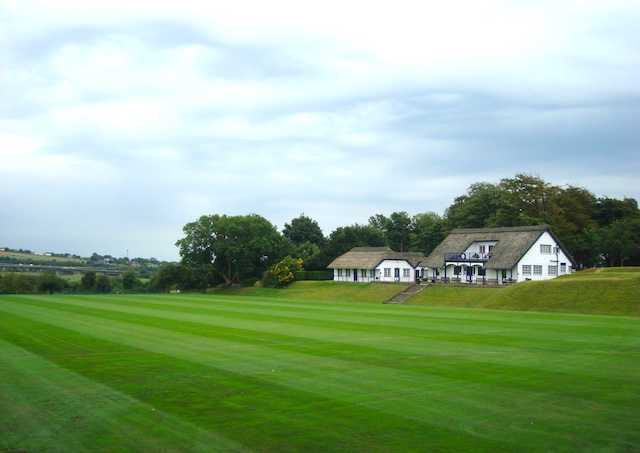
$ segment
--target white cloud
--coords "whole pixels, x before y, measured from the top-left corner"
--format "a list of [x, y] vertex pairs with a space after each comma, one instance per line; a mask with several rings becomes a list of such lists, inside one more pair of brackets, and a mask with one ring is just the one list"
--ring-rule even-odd
[[[335, 1], [313, 4], [281, 0], [267, 3], [245, 0], [224, 3], [95, 1], [90, 3], [73, 0], [5, 0], [0, 3], [0, 53], [7, 62], [0, 69], [0, 172], [10, 188], [3, 188], [2, 202], [13, 216], [0, 231], [8, 246], [106, 253], [138, 248], [139, 255], [178, 258], [174, 245], [183, 224], [209, 213], [243, 214], [257, 212], [281, 227], [302, 212], [316, 219], [328, 234], [336, 227], [365, 221], [375, 213], [442, 211], [473, 182], [511, 177], [517, 172], [530, 171], [555, 184], [578, 183], [598, 195], [638, 197], [639, 109], [640, 89], [637, 85], [640, 5], [629, 1], [420, 2], [407, 0], [393, 2]], [[47, 234], [38, 234], [46, 219]]]

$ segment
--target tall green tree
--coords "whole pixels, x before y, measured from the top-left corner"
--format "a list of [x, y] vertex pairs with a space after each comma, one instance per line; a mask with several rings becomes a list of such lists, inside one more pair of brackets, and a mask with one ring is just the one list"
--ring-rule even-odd
[[605, 226], [615, 221], [627, 218], [640, 218], [640, 212], [637, 201], [632, 198], [625, 198], [622, 200], [613, 199], [606, 197], [597, 198], [596, 205], [595, 221], [596, 220], [599, 226]]
[[612, 222], [608, 225], [598, 230], [599, 247], [604, 257], [608, 262], [610, 266], [620, 265], [624, 266], [626, 261], [633, 259], [635, 264], [635, 259], [640, 252], [640, 219], [632, 218], [624, 218]]
[[409, 251], [411, 239], [411, 219], [407, 212], [393, 212], [388, 218], [380, 213], [369, 218], [369, 226], [377, 229], [385, 239], [386, 245], [395, 250], [401, 252]]
[[321, 270], [318, 260], [319, 260], [321, 251], [320, 247], [316, 244], [306, 241], [308, 242], [301, 243], [296, 249], [294, 255], [296, 257], [302, 259], [305, 264], [305, 268], [308, 270]]
[[501, 191], [499, 186], [494, 184], [483, 182], [473, 183], [468, 189], [467, 193], [455, 198], [453, 204], [445, 210], [444, 217], [447, 223], [448, 229], [463, 228], [482, 228], [490, 226], [499, 226], [498, 211], [503, 207], [504, 203], [501, 198]]
[[548, 224], [568, 251], [573, 255], [579, 269], [598, 264], [606, 254], [609, 264], [613, 259], [618, 263], [640, 264], [640, 252], [634, 252], [627, 238], [632, 234], [634, 222], [625, 223], [625, 230], [621, 231], [621, 224], [616, 224], [614, 228], [605, 228], [619, 221], [640, 219], [640, 211], [636, 200], [629, 198], [619, 200], [607, 198], [597, 198], [585, 188], [572, 186], [560, 187], [549, 184], [536, 175], [518, 174], [513, 178], [503, 178], [498, 185], [487, 183], [473, 183], [465, 195], [459, 196], [445, 212], [446, 231], [453, 228], [508, 227], [538, 224]]
[[209, 263], [213, 271], [223, 279], [227, 286], [236, 283], [248, 282], [253, 279], [259, 279], [265, 271], [273, 264], [279, 261], [286, 246], [284, 238], [269, 221], [258, 215], [230, 216], [216, 215], [201, 216], [197, 221], [186, 224], [183, 229], [185, 237], [176, 242], [184, 264], [196, 266]]
[[97, 276], [95, 271], [86, 271], [83, 275], [81, 279], [81, 287], [83, 291], [88, 292], [93, 292], [96, 284]]
[[319, 260], [319, 266], [324, 269], [331, 261], [355, 247], [376, 247], [385, 246], [386, 242], [381, 232], [377, 229], [369, 225], [363, 225], [355, 224], [351, 226], [339, 227], [330, 234], [325, 244], [321, 249]]
[[37, 286], [29, 277], [22, 273], [9, 272], [0, 278], [0, 293], [9, 294], [28, 294], [36, 292]]
[[524, 226], [544, 223], [549, 224], [551, 219], [558, 214], [554, 200], [558, 192], [558, 188], [547, 183], [537, 176], [522, 174], [518, 174], [513, 178], [505, 178], [501, 180], [499, 187], [499, 200], [493, 226]]
[[67, 285], [67, 281], [57, 275], [54, 271], [47, 270], [38, 275], [37, 281], [38, 292], [51, 294], [51, 293], [63, 291]]
[[444, 240], [448, 233], [445, 222], [436, 212], [427, 212], [425, 213], [417, 214], [412, 217], [411, 228], [411, 245], [410, 249], [413, 251], [420, 251], [427, 255], [432, 251]]
[[547, 221], [566, 248], [570, 251], [576, 262], [578, 268], [591, 267], [597, 262], [597, 254], [593, 250], [593, 245], [589, 236], [586, 232], [598, 225], [595, 219], [596, 197], [585, 188], [570, 186], [565, 188], [558, 188], [553, 202], [557, 208], [554, 213]]
[[134, 291], [142, 289], [142, 283], [140, 280], [138, 273], [133, 270], [129, 269], [123, 273], [121, 277], [123, 289], [126, 291]]
[[182, 269], [183, 265], [175, 263], [165, 263], [155, 272], [151, 276], [149, 284], [150, 290], [161, 292], [168, 292], [172, 289], [178, 287], [183, 277], [183, 273]]
[[321, 229], [316, 221], [307, 216], [303, 213], [299, 217], [292, 219], [291, 224], [285, 223], [283, 230], [284, 236], [296, 246], [300, 245], [307, 242], [320, 246], [325, 242], [325, 238]]
[[110, 277], [104, 274], [100, 274], [96, 276], [95, 285], [95, 290], [100, 293], [106, 294], [111, 292], [113, 287], [113, 283]]

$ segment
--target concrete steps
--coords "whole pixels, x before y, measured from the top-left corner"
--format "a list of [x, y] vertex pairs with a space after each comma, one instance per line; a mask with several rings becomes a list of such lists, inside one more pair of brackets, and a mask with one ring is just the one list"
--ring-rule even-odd
[[430, 285], [423, 284], [419, 284], [415, 283], [410, 286], [397, 293], [383, 302], [386, 304], [398, 304], [402, 303], [411, 297], [424, 289]]

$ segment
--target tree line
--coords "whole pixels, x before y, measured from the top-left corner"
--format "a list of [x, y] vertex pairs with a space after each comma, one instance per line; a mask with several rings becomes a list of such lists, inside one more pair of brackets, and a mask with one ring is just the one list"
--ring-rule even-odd
[[463, 195], [458, 196], [442, 215], [429, 211], [411, 216], [406, 212], [394, 212], [389, 215], [377, 214], [370, 217], [367, 224], [356, 224], [337, 228], [326, 237], [316, 221], [303, 214], [286, 224], [281, 233], [266, 219], [255, 214], [244, 216], [208, 215], [184, 226], [184, 238], [177, 241], [182, 260], [180, 264], [194, 270], [204, 266], [199, 272], [209, 278], [208, 284], [251, 284], [260, 279], [285, 257], [301, 259], [306, 270], [324, 270], [332, 260], [356, 246], [387, 246], [397, 251], [419, 251], [427, 255], [455, 228], [476, 228], [507, 227], [548, 224], [564, 246], [573, 256], [579, 269], [597, 266], [640, 265], [640, 211], [636, 200], [631, 198], [621, 200], [595, 196], [585, 188], [568, 185], [562, 187], [552, 185], [534, 175], [518, 174], [513, 178], [504, 178], [498, 183], [481, 182], [472, 184]]
[[[143, 285], [135, 275], [128, 275], [129, 283], [113, 281], [116, 290], [164, 292], [170, 290], [195, 291], [222, 285], [252, 285], [259, 281], [266, 286], [278, 286], [305, 272], [316, 271], [316, 277], [326, 271], [326, 266], [338, 256], [357, 246], [387, 246], [397, 251], [421, 251], [427, 256], [453, 229], [503, 227], [548, 224], [566, 249], [573, 255], [577, 269], [599, 266], [640, 265], [640, 211], [636, 200], [631, 198], [617, 199], [596, 196], [584, 188], [568, 185], [563, 187], [551, 185], [537, 176], [518, 174], [513, 178], [504, 178], [498, 183], [479, 182], [470, 185], [465, 194], [458, 196], [442, 215], [429, 211], [411, 216], [405, 211], [372, 215], [367, 223], [338, 227], [325, 237], [317, 221], [303, 214], [293, 219], [280, 231], [264, 217], [255, 214], [232, 216], [216, 214], [203, 216], [183, 227], [184, 237], [176, 242], [181, 258], [180, 263], [164, 263]], [[82, 283], [76, 286], [77, 291], [106, 291], [106, 283], [96, 276], [94, 285]]]

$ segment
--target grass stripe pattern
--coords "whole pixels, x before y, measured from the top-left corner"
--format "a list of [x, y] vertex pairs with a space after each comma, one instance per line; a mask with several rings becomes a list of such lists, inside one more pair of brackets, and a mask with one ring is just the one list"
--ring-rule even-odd
[[214, 295], [50, 296], [0, 296], [0, 405], [5, 408], [0, 415], [0, 451], [212, 451], [299, 452], [506, 451], [640, 451], [640, 391], [640, 319], [635, 318], [328, 302]]

